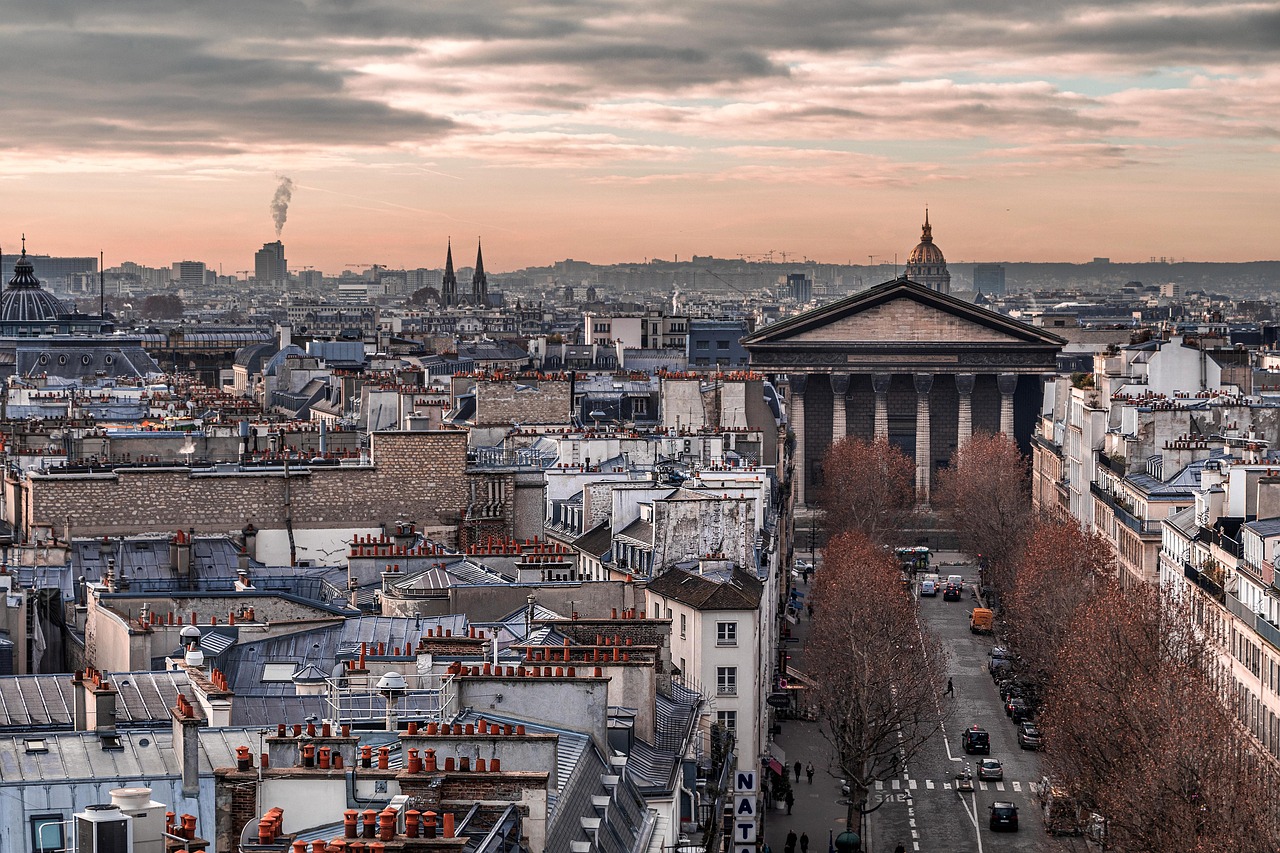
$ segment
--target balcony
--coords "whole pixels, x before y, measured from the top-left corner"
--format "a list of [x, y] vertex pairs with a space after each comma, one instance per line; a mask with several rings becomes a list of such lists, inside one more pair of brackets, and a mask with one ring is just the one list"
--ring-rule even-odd
[[1273, 625], [1248, 608], [1235, 595], [1227, 594], [1225, 598], [1225, 603], [1230, 611], [1261, 638], [1275, 649], [1280, 651], [1280, 627]]
[[1158, 536], [1161, 532], [1161, 520], [1141, 520], [1129, 510], [1123, 501], [1096, 483], [1090, 482], [1090, 493], [1111, 508], [1118, 522], [1140, 535]]
[[1226, 595], [1223, 587], [1199, 569], [1184, 561], [1183, 566], [1185, 576], [1220, 603], [1226, 604]]

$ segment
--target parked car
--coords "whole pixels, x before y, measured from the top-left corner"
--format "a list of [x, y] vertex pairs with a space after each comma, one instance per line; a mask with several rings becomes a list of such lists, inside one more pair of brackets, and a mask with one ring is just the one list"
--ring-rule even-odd
[[982, 760], [978, 764], [978, 779], [984, 781], [1003, 781], [1003, 767], [999, 760], [992, 758], [987, 758]]
[[965, 730], [962, 736], [962, 746], [967, 754], [990, 754], [989, 733], [975, 725]]
[[1032, 721], [1036, 715], [1036, 708], [1025, 700], [1018, 700], [1011, 710], [1010, 716], [1013, 722], [1020, 725], [1026, 722]]
[[1017, 738], [1020, 747], [1023, 749], [1037, 750], [1043, 748], [1043, 738], [1038, 728], [1034, 723], [1028, 722], [1023, 722], [1019, 727]]
[[962, 592], [960, 587], [949, 583], [944, 589], [943, 598], [944, 601], [957, 601], [961, 600]]
[[990, 813], [989, 828], [994, 831], [1002, 830], [1017, 831], [1018, 827], [1018, 808], [1013, 802], [996, 801], [990, 807]]

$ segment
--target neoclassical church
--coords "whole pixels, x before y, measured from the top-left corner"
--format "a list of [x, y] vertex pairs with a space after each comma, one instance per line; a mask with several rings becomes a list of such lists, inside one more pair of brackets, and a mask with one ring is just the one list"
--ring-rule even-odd
[[950, 294], [950, 276], [944, 255], [933, 241], [932, 230], [926, 209], [921, 239], [908, 258], [905, 271], [906, 278], [924, 285], [940, 293]]
[[113, 334], [115, 326], [111, 315], [86, 315], [68, 307], [42, 287], [26, 254], [25, 246], [14, 267], [14, 274], [0, 297], [0, 382], [13, 375], [42, 381], [92, 383], [104, 379], [126, 377], [135, 379], [160, 374], [162, 370], [143, 348], [140, 336], [121, 336]]
[[742, 339], [753, 368], [787, 387], [787, 420], [795, 437], [793, 493], [797, 506], [817, 503], [824, 479], [823, 458], [833, 442], [849, 435], [865, 439], [886, 438], [916, 460], [916, 499], [927, 508], [935, 471], [948, 464], [953, 453], [977, 431], [1008, 432], [1028, 452], [1045, 378], [1056, 370], [1056, 357], [1066, 341], [1057, 336], [949, 295], [950, 277], [942, 252], [934, 245], [927, 213], [921, 241], [911, 253], [906, 272], [900, 277], [762, 328]]

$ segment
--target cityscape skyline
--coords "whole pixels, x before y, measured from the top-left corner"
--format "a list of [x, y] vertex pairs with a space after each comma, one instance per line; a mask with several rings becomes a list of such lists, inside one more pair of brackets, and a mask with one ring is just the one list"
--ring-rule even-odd
[[[15, 61], [1, 159], [12, 204], [0, 228], [7, 252], [24, 230], [34, 250], [57, 255], [96, 253], [157, 265], [188, 257], [244, 268], [256, 247], [279, 235], [295, 264], [335, 270], [351, 265], [351, 252], [394, 265], [435, 254], [450, 236], [461, 245], [483, 235], [495, 273], [570, 258], [599, 263], [780, 252], [830, 263], [855, 263], [909, 252], [928, 205], [941, 249], [953, 260], [1082, 261], [1098, 255], [1124, 261], [1163, 256], [1222, 262], [1270, 259], [1277, 214], [1268, 189], [1276, 167], [1275, 92], [1274, 10], [1245, 3], [1060, 5], [1022, 9], [971, 0], [939, 12], [930, 6], [788, 8], [737, 3], [655, 10], [639, 3], [446, 8], [391, 2], [372, 7], [208, 4], [157, 15], [142, 6], [17, 8], [0, 29], [0, 48]], [[273, 208], [285, 177], [293, 182], [286, 223]]]

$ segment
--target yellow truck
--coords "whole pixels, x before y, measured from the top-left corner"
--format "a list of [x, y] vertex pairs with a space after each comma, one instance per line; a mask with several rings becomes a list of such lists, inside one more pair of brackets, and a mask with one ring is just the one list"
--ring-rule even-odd
[[971, 632], [975, 634], [989, 634], [993, 633], [993, 627], [994, 615], [992, 610], [987, 608], [975, 608], [971, 611], [970, 626]]

